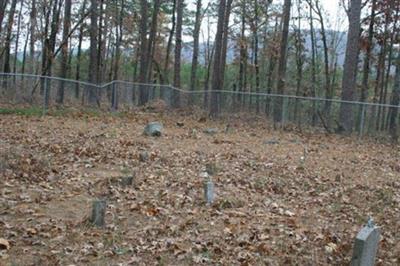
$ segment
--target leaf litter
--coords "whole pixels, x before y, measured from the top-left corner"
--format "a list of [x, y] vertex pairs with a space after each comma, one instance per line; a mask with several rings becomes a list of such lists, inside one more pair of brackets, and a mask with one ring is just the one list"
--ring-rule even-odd
[[[378, 265], [398, 265], [400, 261], [400, 209], [400, 174], [399, 147], [365, 140], [360, 142], [354, 139], [314, 132], [288, 132], [272, 131], [262, 119], [242, 120], [238, 118], [229, 120], [229, 132], [224, 120], [212, 121], [192, 115], [139, 112], [123, 116], [88, 116], [77, 114], [61, 117], [35, 118], [9, 115], [0, 117], [0, 265], [75, 265], [104, 263], [116, 265], [190, 265], [194, 264], [213, 265], [338, 265], [349, 264], [355, 235], [370, 215], [381, 228], [383, 233], [378, 254]], [[87, 224], [92, 201], [99, 197], [107, 200], [106, 226], [103, 230]], [[203, 196], [203, 179], [200, 175], [206, 170], [212, 172], [217, 198], [212, 206], [206, 206]], [[151, 121], [161, 121], [165, 128], [161, 138], [146, 137], [142, 134], [144, 126]], [[121, 185], [120, 178], [133, 176], [133, 184], [128, 186]], [[206, 128], [215, 128], [217, 133], [211, 135], [203, 132]]]

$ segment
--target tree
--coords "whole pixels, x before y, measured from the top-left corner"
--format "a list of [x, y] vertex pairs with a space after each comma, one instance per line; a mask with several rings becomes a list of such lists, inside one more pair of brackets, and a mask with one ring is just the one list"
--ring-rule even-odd
[[[117, 7], [115, 7], [116, 16], [118, 19], [116, 22], [116, 36], [115, 51], [113, 80], [118, 80], [119, 78], [119, 73], [120, 67], [119, 67], [121, 59], [121, 46], [123, 39], [123, 21], [125, 4], [125, 0], [121, 0], [120, 4], [120, 8], [119, 12]], [[114, 85], [112, 89], [112, 109], [117, 111], [118, 107], [118, 92]]]
[[[175, 51], [174, 72], [174, 84], [173, 82], [174, 87], [180, 89], [181, 87], [181, 80], [180, 76], [181, 74], [181, 61], [182, 39], [182, 27], [183, 15], [184, 1], [182, 0], [177, 0], [177, 17], [176, 28], [175, 47]], [[175, 90], [174, 91], [174, 97], [173, 104], [175, 107], [179, 107], [180, 103], [180, 99], [179, 92]]]
[[[395, 83], [394, 81], [393, 93], [391, 101], [391, 105], [399, 107], [400, 103], [400, 51], [398, 51], [396, 66]], [[397, 143], [398, 139], [398, 128], [396, 120], [397, 120], [398, 114], [398, 109], [400, 108], [393, 107], [390, 113], [389, 130], [392, 137], [393, 142]]]
[[[361, 87], [360, 101], [363, 102], [367, 101], [368, 98], [369, 86], [370, 67], [371, 63], [370, 63], [372, 55], [373, 49], [374, 26], [375, 26], [376, 4], [377, 0], [372, 0], [371, 12], [369, 20], [368, 35], [368, 36], [363, 44], [365, 48], [365, 53], [363, 65], [362, 88]], [[365, 114], [364, 106], [360, 106], [359, 115], [358, 115], [360, 120], [363, 114]]]
[[[289, 26], [290, 18], [291, 4], [291, 0], [285, 0], [283, 10], [283, 28], [280, 45], [281, 45], [280, 50], [280, 55], [278, 71], [277, 94], [284, 94], [285, 85], [285, 81], [287, 62], [287, 48], [288, 44]], [[279, 98], [275, 99], [274, 118], [274, 122], [281, 122], [282, 118], [283, 98], [279, 97]]]
[[6, 34], [4, 52], [5, 50], [4, 61], [4, 65], [3, 72], [5, 73], [9, 73], [11, 69], [10, 66], [10, 62], [11, 44], [12, 30], [14, 21], [14, 17], [17, 1], [18, 0], [12, 0], [7, 24], [7, 30]]
[[[353, 101], [355, 92], [356, 84], [356, 80], [358, 60], [360, 26], [361, 4], [361, 0], [351, 0], [351, 6], [349, 12], [349, 27], [344, 67], [343, 73], [342, 86], [342, 92], [341, 99], [344, 101]], [[345, 133], [351, 133], [353, 128], [353, 114], [352, 105], [347, 103], [342, 103], [340, 107], [340, 124], [343, 129]]]
[[36, 24], [36, 0], [32, 0], [31, 4], [30, 21], [30, 63], [31, 67], [30, 68], [30, 72], [33, 73], [35, 72], [35, 44], [36, 40], [35, 36]]
[[[68, 67], [68, 36], [70, 31], [71, 23], [71, 16], [72, 0], [65, 0], [64, 14], [63, 29], [63, 42], [61, 50], [61, 61], [60, 76], [61, 78], [65, 78], [67, 77]], [[58, 89], [57, 96], [57, 103], [59, 104], [63, 104], [64, 100], [64, 90], [65, 82], [61, 81]]]
[[171, 14], [172, 12], [171, 24], [172, 24], [170, 28], [168, 40], [167, 42], [166, 55], [164, 63], [164, 78], [168, 83], [169, 77], [169, 71], [170, 57], [172, 46], [173, 37], [175, 33], [176, 23], [176, 17], [175, 12], [176, 14], [176, 8], [177, 0], [173, 0], [172, 2], [173, 4]]
[[[19, 45], [21, 32], [22, 14], [22, 13], [24, 2], [23, 0], [20, 1], [20, 6], [18, 14], [17, 30], [16, 34], [15, 43], [15, 49], [13, 67], [13, 73], [16, 73], [17, 71], [17, 64]], [[14, 83], [15, 81], [15, 75], [14, 77]]]
[[[147, 35], [148, 13], [148, 4], [146, 0], [141, 0], [140, 3], [141, 10], [140, 29], [139, 27], [140, 35], [140, 46], [139, 50], [140, 54], [140, 64], [139, 83], [147, 83], [147, 66], [149, 57], [147, 51], [148, 51], [147, 46]], [[148, 99], [148, 90], [144, 85], [140, 86], [140, 90], [139, 105], [143, 105], [147, 103]]]
[[218, 20], [217, 29], [214, 47], [215, 51], [214, 56], [214, 62], [212, 76], [212, 88], [211, 101], [210, 116], [216, 117], [219, 111], [219, 95], [218, 90], [222, 90], [223, 88], [225, 69], [226, 54], [227, 40], [228, 33], [227, 32], [232, 2], [232, 0], [228, 0], [228, 3], [224, 0], [219, 0], [218, 16]]
[[[198, 60], [199, 52], [199, 43], [200, 31], [202, 19], [202, 0], [197, 0], [196, 8], [195, 23], [194, 29], [193, 32], [193, 52], [191, 70], [190, 84], [190, 88], [192, 91], [196, 91], [197, 75]], [[190, 101], [193, 102], [193, 96], [191, 96]]]
[[[76, 59], [77, 60], [75, 78], [78, 82], [79, 81], [81, 77], [81, 64], [82, 48], [84, 29], [84, 23], [81, 23], [79, 28], [78, 41], [78, 47]], [[81, 7], [80, 14], [81, 19], [83, 19], [85, 16], [85, 12], [87, 1], [88, 0], [84, 0]], [[78, 98], [79, 96], [79, 84], [77, 83], [75, 87], [75, 97]]]
[[[97, 85], [98, 81], [98, 51], [98, 5], [96, 0], [90, 0], [91, 5], [90, 10], [90, 43], [89, 60], [89, 64], [88, 81]], [[95, 87], [90, 87], [88, 93], [89, 93], [88, 98], [90, 104], [92, 105], [96, 103], [97, 99], [97, 91]]]
[[5, 12], [8, 2], [8, 0], [0, 0], [0, 33], [1, 35], [3, 21]]

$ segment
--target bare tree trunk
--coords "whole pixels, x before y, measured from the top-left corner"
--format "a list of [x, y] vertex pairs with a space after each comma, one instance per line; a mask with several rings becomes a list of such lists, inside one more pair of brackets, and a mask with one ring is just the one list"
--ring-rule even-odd
[[17, 1], [18, 0], [12, 0], [7, 24], [7, 29], [5, 41], [4, 50], [5, 51], [4, 58], [4, 65], [3, 72], [5, 73], [9, 73], [11, 69], [10, 66], [10, 54], [12, 30], [13, 25], [14, 21], [14, 17]]
[[[148, 4], [146, 0], [140, 0], [141, 11], [140, 28], [139, 27], [140, 33], [140, 64], [139, 83], [147, 83], [147, 65], [149, 57], [147, 53], [147, 34], [148, 12]], [[144, 85], [140, 86], [140, 90], [139, 105], [145, 105], [148, 101], [148, 90]]]
[[[393, 23], [393, 29], [391, 33], [390, 39], [389, 56], [387, 69], [386, 74], [383, 99], [382, 103], [386, 104], [387, 102], [388, 87], [390, 82], [390, 75], [392, 71], [391, 70], [393, 59], [393, 55], [394, 45], [396, 41], [395, 38], [399, 36], [398, 33], [398, 29], [397, 25], [398, 21], [398, 16], [399, 10], [396, 11], [395, 19]], [[381, 130], [384, 131], [388, 122], [389, 118], [389, 114], [387, 117], [386, 114], [386, 108], [382, 106], [382, 115]]]
[[[123, 20], [124, 14], [125, 0], [121, 0], [121, 5], [119, 14], [115, 17], [118, 17], [117, 28], [116, 41], [115, 48], [114, 69], [113, 80], [118, 80], [119, 78], [119, 69], [121, 53], [120, 48], [123, 38]], [[117, 88], [113, 87], [112, 92], [112, 108], [113, 110], [117, 110], [119, 106], [118, 105], [118, 93]], [[117, 7], [116, 10], [118, 12]]]
[[[63, 29], [63, 42], [61, 50], [61, 64], [60, 77], [62, 78], [66, 78], [69, 66], [68, 65], [68, 37], [70, 30], [71, 24], [70, 22], [71, 18], [71, 14], [72, 0], [65, 0], [64, 16]], [[60, 81], [60, 85], [58, 89], [57, 96], [57, 104], [63, 104], [64, 102], [64, 91], [65, 83], [64, 81]]]
[[[96, 84], [98, 83], [98, 74], [99, 76], [98, 69], [99, 71], [98, 64], [98, 8], [98, 4], [97, 0], [90, 0], [91, 4], [90, 19], [90, 46], [89, 69], [89, 74], [88, 78], [89, 82]], [[94, 87], [89, 87], [88, 94], [88, 98], [89, 104], [94, 105], [97, 100], [97, 89]]]
[[[377, 81], [376, 85], [375, 90], [374, 100], [378, 101], [380, 104], [382, 103], [385, 78], [385, 65], [387, 53], [387, 45], [389, 30], [389, 26], [390, 22], [389, 19], [389, 15], [387, 14], [386, 16], [384, 30], [383, 38], [383, 42], [381, 47], [381, 51], [379, 55], [378, 63], [377, 76]], [[382, 108], [379, 105], [377, 115], [375, 123], [375, 130], [379, 130], [381, 115]]]
[[156, 40], [157, 28], [159, 11], [161, 2], [159, 1], [161, 0], [154, 0], [152, 19], [148, 44], [148, 50], [147, 52], [149, 56], [149, 60], [147, 68], [147, 80], [151, 80], [153, 71], [153, 64], [155, 50]]
[[167, 45], [165, 62], [164, 69], [164, 76], [167, 83], [169, 82], [169, 67], [170, 55], [172, 47], [172, 42], [175, 31], [176, 23], [176, 16], [175, 16], [177, 0], [173, 0], [172, 19], [172, 23], [169, 34]]
[[225, 18], [226, 0], [219, 0], [218, 16], [218, 20], [216, 36], [214, 46], [215, 47], [214, 60], [212, 79], [212, 87], [210, 112], [210, 116], [215, 117], [218, 113], [218, 105], [219, 107], [218, 96], [216, 90], [221, 90], [221, 86], [223, 77], [220, 77], [224, 74], [221, 71], [222, 47]]
[[[371, 58], [374, 45], [373, 44], [374, 31], [376, 11], [376, 4], [377, 0], [372, 0], [371, 12], [370, 17], [370, 21], [368, 31], [368, 36], [366, 46], [366, 50], [364, 58], [363, 67], [362, 88], [361, 87], [360, 101], [363, 102], [367, 101], [368, 97], [369, 87], [370, 65]], [[363, 115], [363, 112], [365, 112], [365, 108], [362, 106], [359, 107], [358, 116], [358, 120], [360, 120]]]
[[[316, 97], [316, 71], [317, 73], [316, 66], [316, 42], [313, 18], [313, 11], [312, 4], [310, 4], [310, 11], [309, 9], [310, 15], [310, 28], [311, 48], [311, 95], [312, 97]], [[316, 103], [314, 100], [312, 103], [312, 126], [315, 126], [317, 122], [317, 110]], [[308, 2], [311, 3], [313, 2]]]
[[59, 27], [59, 23], [60, 15], [62, 4], [62, 0], [56, 0], [54, 3], [53, 7], [51, 24], [50, 31], [50, 35], [45, 41], [45, 46], [46, 44], [45, 50], [46, 52], [44, 56], [44, 63], [42, 63], [42, 75], [44, 75], [51, 76], [52, 72], [52, 68], [56, 43], [56, 38], [58, 33]]
[[[81, 77], [80, 75], [81, 69], [81, 61], [82, 47], [83, 37], [84, 27], [84, 23], [81, 23], [79, 30], [78, 45], [77, 56], [76, 60], [77, 60], [76, 70], [75, 77], [76, 80], [79, 81]], [[82, 19], [85, 15], [85, 11], [86, 9], [87, 0], [84, 0], [82, 4], [80, 15]], [[75, 98], [79, 98], [80, 85], [77, 83], [75, 87]]]
[[[192, 64], [191, 69], [190, 86], [190, 90], [195, 91], [197, 86], [197, 69], [198, 65], [199, 47], [199, 40], [200, 32], [202, 17], [202, 0], [197, 0], [195, 24], [193, 34], [193, 49]], [[190, 103], [193, 103], [194, 99], [193, 95], [191, 95], [190, 99]]]
[[0, 35], [2, 31], [2, 25], [3, 21], [6, 8], [7, 4], [8, 4], [8, 0], [0, 0]]
[[[23, 74], [25, 73], [26, 65], [26, 60], [27, 54], [28, 44], [30, 37], [30, 33], [28, 30], [27, 32], [24, 45], [23, 52], [23, 58], [22, 62], [21, 73]], [[23, 77], [22, 78], [23, 80]]]
[[[291, 4], [291, 0], [284, 0], [283, 23], [283, 29], [281, 39], [280, 59], [279, 60], [278, 74], [277, 93], [282, 95], [284, 92], [286, 82], [285, 80], [287, 64], [287, 48], [288, 44], [289, 26], [290, 18]], [[283, 98], [279, 98], [275, 100], [274, 117], [274, 122], [282, 122], [283, 116], [282, 118]]]
[[[395, 79], [392, 96], [391, 103], [391, 105], [398, 106], [399, 106], [400, 102], [400, 51], [398, 51], [397, 59], [396, 72]], [[389, 129], [392, 139], [396, 144], [398, 140], [398, 112], [399, 108], [392, 108], [390, 114]]]
[[[342, 83], [342, 100], [347, 101], [353, 101], [355, 92], [358, 60], [359, 42], [360, 25], [361, 5], [361, 0], [351, 0], [351, 5], [349, 17], [349, 27], [347, 44]], [[342, 103], [340, 107], [340, 123], [346, 133], [351, 133], [353, 128], [353, 109], [351, 104]]]
[[36, 0], [32, 0], [31, 6], [30, 19], [30, 58], [29, 60], [30, 64], [30, 68], [29, 70], [31, 74], [35, 73], [35, 45], [36, 39], [35, 34], [36, 24]]
[[[181, 72], [181, 61], [182, 39], [182, 28], [183, 14], [184, 0], [177, 0], [177, 17], [176, 28], [175, 47], [175, 51], [174, 72], [174, 87], [180, 89], [181, 87], [181, 77], [180, 79]], [[174, 90], [174, 95], [173, 104], [176, 108], [180, 106], [180, 96], [179, 92]]]
[[[15, 45], [15, 50], [13, 66], [13, 73], [16, 73], [17, 71], [18, 54], [20, 37], [21, 28], [21, 24], [22, 18], [21, 18], [24, 1], [22, 0], [21, 1], [20, 7], [18, 15], [17, 29]], [[14, 83], [15, 81], [15, 75], [14, 77]]]
[[244, 106], [244, 99], [245, 99], [244, 95], [239, 92], [244, 92], [246, 89], [245, 75], [246, 71], [247, 57], [247, 49], [245, 35], [246, 19], [245, 14], [246, 16], [246, 2], [242, 0], [241, 7], [241, 33], [239, 43], [240, 47], [239, 70], [239, 88], [238, 101], [242, 107], [243, 104]]
[[[319, 0], [316, 1], [314, 6], [310, 3], [312, 0], [309, 1], [310, 6], [314, 9], [318, 17], [318, 19], [320, 23], [321, 29], [320, 31], [322, 39], [323, 47], [324, 57], [325, 91], [325, 98], [329, 100], [333, 98], [333, 91], [331, 88], [330, 83], [331, 77], [330, 79], [329, 60], [329, 51], [327, 41], [324, 19]], [[331, 101], [325, 101], [324, 109], [324, 113], [329, 122], [330, 113], [331, 105]]]
[[[300, 96], [300, 93], [302, 85], [303, 76], [304, 54], [304, 45], [303, 38], [301, 30], [301, 4], [300, 0], [298, 0], [297, 3], [297, 8], [298, 14], [297, 23], [295, 31], [295, 37], [296, 59], [296, 68], [297, 72], [296, 83], [296, 96]], [[301, 116], [299, 116], [299, 111], [298, 107], [299, 105], [299, 101], [297, 98], [295, 102], [294, 115], [294, 121], [300, 123]]]
[[[231, 8], [233, 0], [227, 0], [224, 17], [224, 22], [223, 37], [222, 41], [221, 62], [221, 78], [222, 82], [220, 85], [220, 89], [222, 90], [224, 89], [225, 77], [226, 60], [227, 50], [228, 41], [229, 27], [229, 22], [231, 10]], [[218, 93], [218, 104], [221, 105], [222, 103], [221, 99], [226, 99], [224, 98], [226, 97], [222, 98], [220, 93]], [[219, 110], [221, 109], [220, 107]]]
[[[258, 55], [259, 48], [258, 33], [258, 27], [259, 21], [258, 8], [259, 10], [258, 4], [258, 0], [254, 0], [254, 10], [255, 14], [254, 19], [254, 21], [255, 19], [253, 32], [254, 36], [254, 63], [255, 69], [256, 89], [256, 93], [260, 93], [260, 79]], [[257, 115], [260, 111], [260, 97], [258, 94], [256, 97], [256, 109]]]
[[210, 31], [211, 32], [210, 20], [208, 16], [207, 31], [207, 38], [205, 52], [205, 63], [207, 68], [205, 80], [204, 85], [204, 89], [203, 108], [208, 110], [209, 106], [209, 90], [212, 61], [215, 49], [214, 50], [214, 45], [211, 49]]
[[[270, 47], [270, 52], [268, 69], [267, 74], [267, 94], [271, 94], [273, 89], [274, 75], [276, 65], [277, 57], [277, 48], [278, 30], [280, 23], [278, 20], [279, 18], [277, 15], [274, 28], [274, 31], [272, 45], [272, 50]], [[265, 111], [265, 112], [268, 117], [270, 116], [271, 108], [271, 99], [269, 96], [266, 102]]]
[[103, 81], [104, 77], [103, 77], [105, 74], [104, 70], [105, 60], [105, 53], [106, 31], [107, 24], [104, 20], [105, 15], [104, 14], [104, 0], [98, 0], [98, 39], [97, 60], [98, 66], [97, 64], [98, 79], [97, 81], [100, 85]]

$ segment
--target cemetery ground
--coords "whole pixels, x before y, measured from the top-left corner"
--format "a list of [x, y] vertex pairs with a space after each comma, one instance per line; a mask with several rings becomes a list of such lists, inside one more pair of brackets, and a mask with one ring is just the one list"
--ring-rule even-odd
[[[196, 112], [166, 112], [154, 109], [137, 109], [127, 114], [110, 114], [76, 111], [61, 113], [54, 112], [44, 118], [30, 113], [3, 112], [0, 118], [0, 265], [264, 265], [349, 265], [355, 237], [370, 215], [382, 231], [377, 260], [378, 265], [400, 265], [400, 149], [392, 144], [335, 135], [326, 135], [323, 131], [273, 130], [262, 118], [246, 117], [223, 118], [213, 121]], [[89, 220], [94, 199], [106, 199], [107, 207], [104, 229], [93, 226]], [[205, 205], [202, 174], [207, 166], [215, 186], [215, 200], [211, 206]], [[164, 126], [161, 138], [144, 136], [143, 130], [147, 122], [160, 121]], [[122, 184], [120, 178], [133, 177], [133, 185]]]

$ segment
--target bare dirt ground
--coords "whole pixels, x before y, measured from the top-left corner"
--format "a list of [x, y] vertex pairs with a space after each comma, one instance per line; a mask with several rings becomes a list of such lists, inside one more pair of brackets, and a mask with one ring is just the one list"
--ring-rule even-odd
[[[192, 114], [136, 111], [133, 115], [90, 115], [80, 112], [56, 116], [40, 117], [9, 115], [0, 115], [0, 265], [285, 265], [348, 265], [351, 257], [354, 238], [370, 214], [382, 229], [383, 234], [378, 253], [378, 265], [400, 265], [400, 148], [395, 146], [318, 133], [281, 132], [272, 130], [261, 119], [236, 119], [211, 121]], [[215, 163], [216, 201], [210, 208], [205, 205], [203, 195], [203, 180], [200, 176], [207, 163]], [[87, 223], [92, 201], [97, 198], [107, 198], [106, 229], [96, 228]], [[145, 137], [142, 130], [149, 121], [161, 121], [165, 127], [163, 136], [159, 138]], [[115, 179], [134, 174], [134, 184], [130, 187], [121, 187]], [[211, 127], [219, 128], [220, 132], [215, 135], [206, 135], [203, 130]], [[147, 152], [150, 157], [143, 162], [139, 159], [142, 152]], [[228, 121], [232, 128], [224, 133]]]

